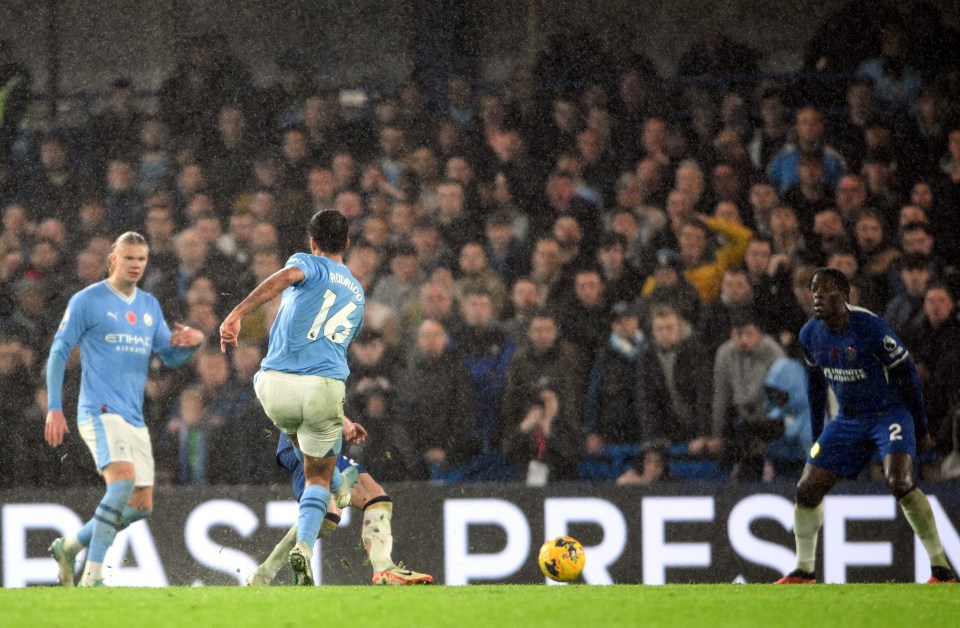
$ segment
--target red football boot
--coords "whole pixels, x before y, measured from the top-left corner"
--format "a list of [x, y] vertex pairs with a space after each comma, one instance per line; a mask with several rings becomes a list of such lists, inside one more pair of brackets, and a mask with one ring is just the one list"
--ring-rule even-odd
[[815, 574], [812, 572], [806, 572], [799, 569], [796, 569], [775, 582], [774, 584], [816, 584]]

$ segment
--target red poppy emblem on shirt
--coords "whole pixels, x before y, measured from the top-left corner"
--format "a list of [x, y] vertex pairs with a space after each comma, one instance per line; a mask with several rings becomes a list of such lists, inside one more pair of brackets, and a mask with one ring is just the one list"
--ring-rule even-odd
[[126, 316], [127, 321], [132, 324], [135, 324], [138, 320], [136, 315], [131, 311], [127, 311], [125, 316]]
[[835, 359], [839, 356], [839, 352], [838, 351], [835, 347], [831, 347], [830, 352], [830, 357], [831, 359]]

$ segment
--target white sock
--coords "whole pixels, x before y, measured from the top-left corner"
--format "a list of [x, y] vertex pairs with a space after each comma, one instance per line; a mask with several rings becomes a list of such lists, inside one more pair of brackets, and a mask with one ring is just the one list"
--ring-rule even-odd
[[919, 488], [915, 488], [899, 500], [899, 504], [911, 526], [926, 550], [932, 566], [949, 567], [937, 529], [935, 518], [927, 497]]
[[365, 509], [362, 530], [362, 539], [370, 560], [374, 573], [390, 570], [394, 565], [391, 556], [393, 539], [391, 527], [392, 509], [393, 503], [386, 501], [373, 504]]
[[63, 551], [74, 556], [86, 547], [80, 543], [76, 534], [70, 534], [72, 535], [65, 536], [63, 542]]
[[285, 535], [272, 551], [266, 560], [258, 567], [257, 572], [271, 580], [275, 577], [281, 567], [287, 563], [289, 553], [296, 544], [298, 527], [295, 523], [288, 531]]
[[802, 507], [798, 503], [795, 507], [795, 523], [794, 527], [797, 556], [797, 568], [806, 572], [813, 572], [815, 568], [816, 550], [819, 531], [823, 523], [824, 515], [824, 509], [822, 501], [817, 507], [811, 509]]
[[81, 586], [91, 586], [96, 580], [102, 580], [102, 563], [87, 561], [84, 570], [81, 582]]

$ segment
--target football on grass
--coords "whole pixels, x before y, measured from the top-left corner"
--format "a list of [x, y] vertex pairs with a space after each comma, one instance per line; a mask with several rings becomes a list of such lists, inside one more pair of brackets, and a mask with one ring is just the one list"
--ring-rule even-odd
[[561, 536], [547, 541], [542, 545], [538, 557], [538, 564], [546, 577], [559, 582], [571, 582], [580, 576], [585, 564], [585, 557], [584, 550], [580, 542], [570, 536]]

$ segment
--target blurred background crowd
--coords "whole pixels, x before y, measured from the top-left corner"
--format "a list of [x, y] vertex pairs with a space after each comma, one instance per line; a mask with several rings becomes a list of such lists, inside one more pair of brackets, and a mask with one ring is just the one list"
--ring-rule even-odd
[[[892, 11], [825, 25], [807, 45], [804, 71], [787, 80], [764, 80], [756, 51], [716, 32], [699, 40], [681, 57], [675, 79], [660, 77], [649, 58], [613, 48], [581, 31], [562, 31], [531, 66], [517, 67], [506, 84], [488, 84], [469, 74], [450, 74], [439, 98], [417, 74], [393, 88], [376, 90], [360, 109], [313, 80], [320, 62], [286, 48], [272, 82], [257, 86], [223, 34], [208, 31], [186, 39], [182, 61], [145, 106], [135, 78], [117, 77], [99, 108], [81, 124], [38, 130], [27, 124], [34, 98], [28, 70], [0, 44], [0, 402], [6, 435], [0, 442], [0, 485], [93, 483], [97, 477], [76, 432], [56, 451], [43, 444], [45, 357], [67, 301], [75, 291], [103, 279], [111, 243], [122, 231], [137, 230], [150, 241], [150, 263], [140, 287], [158, 296], [168, 319], [202, 329], [211, 342], [182, 370], [152, 365], [145, 397], [160, 483], [191, 485], [277, 482], [272, 462], [276, 437], [251, 388], [278, 302], [245, 319], [240, 349], [221, 354], [216, 331], [223, 314], [297, 251], [306, 250], [305, 223], [316, 210], [333, 206], [351, 220], [351, 242], [345, 262], [367, 293], [366, 325], [351, 346], [346, 414], [369, 430], [367, 443], [347, 449], [381, 481], [428, 480], [443, 482], [585, 480], [645, 484], [663, 481], [751, 482], [797, 477], [810, 443], [806, 383], [795, 337], [812, 310], [807, 281], [817, 266], [837, 266], [852, 280], [851, 302], [885, 317], [906, 342], [920, 370], [937, 450], [921, 460], [925, 480], [959, 476], [960, 328], [956, 306], [960, 277], [960, 38], [929, 5], [918, 4], [909, 16]], [[65, 409], [74, 413], [81, 368], [76, 354], [68, 364]]]

